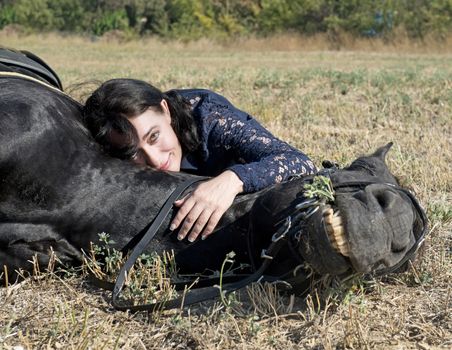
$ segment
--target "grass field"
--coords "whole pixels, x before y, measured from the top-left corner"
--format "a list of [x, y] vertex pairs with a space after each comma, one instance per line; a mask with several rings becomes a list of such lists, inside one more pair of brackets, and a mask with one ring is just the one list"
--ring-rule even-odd
[[390, 141], [395, 143], [388, 160], [389, 166], [403, 184], [415, 192], [428, 212], [431, 231], [421, 259], [405, 273], [374, 280], [366, 287], [363, 281], [357, 281], [348, 288], [330, 288], [321, 292], [314, 290], [306, 299], [276, 295], [272, 288], [255, 286], [236, 294], [229, 304], [214, 302], [184, 310], [169, 311], [152, 318], [145, 314], [134, 315], [112, 311], [105, 293], [90, 286], [78, 275], [71, 274], [65, 278], [49, 275], [0, 289], [0, 349], [84, 349], [326, 349], [345, 348], [368, 349], [450, 349], [452, 345], [451, 291], [452, 261], [452, 53], [407, 53], [394, 50], [366, 51], [317, 51], [304, 47], [287, 50], [267, 50], [241, 42], [237, 49], [204, 42], [187, 44], [158, 42], [154, 40], [122, 43], [51, 35], [23, 37], [0, 34], [1, 45], [29, 50], [43, 57], [60, 76], [65, 87], [80, 101], [95, 85], [95, 81], [116, 77], [133, 77], [150, 81], [162, 89], [194, 87], [213, 89], [226, 96], [237, 106], [253, 115], [274, 133], [309, 154], [318, 165], [324, 158], [343, 164]]

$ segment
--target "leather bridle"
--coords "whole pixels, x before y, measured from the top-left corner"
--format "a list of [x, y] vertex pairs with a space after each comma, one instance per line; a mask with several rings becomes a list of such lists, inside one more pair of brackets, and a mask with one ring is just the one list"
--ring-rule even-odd
[[[241, 278], [235, 282], [224, 284], [221, 289], [213, 284], [219, 280], [214, 277], [208, 287], [190, 289], [177, 298], [160, 302], [138, 305], [125, 305], [119, 301], [120, 294], [125, 284], [127, 274], [143, 251], [154, 237], [170, 210], [174, 201], [190, 186], [200, 179], [191, 179], [180, 184], [167, 200], [150, 226], [139, 242], [134, 246], [126, 262], [121, 268], [114, 286], [103, 281], [102, 288], [113, 289], [112, 296], [112, 304], [117, 310], [142, 311], [152, 311], [186, 306], [218, 297], [223, 293], [228, 293], [240, 289], [253, 282], [281, 280], [274, 277], [265, 275], [266, 270], [284, 245], [299, 241], [303, 232], [299, 225], [316, 212], [323, 201], [318, 198], [305, 198], [293, 206], [293, 212], [278, 224], [275, 232], [267, 249], [263, 249], [260, 255], [262, 262], [259, 268], [253, 273]], [[403, 193], [409, 198], [422, 223], [421, 232], [415, 232], [415, 243], [398, 263], [393, 266], [374, 271], [373, 275], [378, 276], [394, 272], [413, 257], [425, 239], [428, 227], [428, 220], [424, 210], [411, 192], [397, 185], [389, 183], [381, 183], [374, 181], [351, 181], [332, 185], [335, 191], [346, 188], [361, 188], [374, 184], [385, 185]], [[295, 270], [291, 279], [299, 281], [308, 278], [303, 275], [295, 276]], [[182, 283], [184, 287], [194, 281]], [[290, 283], [284, 283], [287, 287], [291, 288]], [[305, 181], [310, 181], [313, 177], [308, 177]], [[98, 280], [94, 282], [102, 282]]]

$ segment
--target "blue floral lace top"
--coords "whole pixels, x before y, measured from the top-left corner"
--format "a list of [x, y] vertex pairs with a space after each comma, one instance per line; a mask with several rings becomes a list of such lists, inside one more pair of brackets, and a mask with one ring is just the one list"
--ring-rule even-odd
[[225, 98], [209, 90], [197, 89], [175, 90], [191, 104], [193, 116], [198, 124], [198, 129], [201, 142], [201, 148], [199, 152], [187, 154], [182, 158], [181, 170], [202, 176], [215, 176], [228, 169], [234, 172], [240, 178], [244, 185], [244, 193], [253, 192], [288, 179], [290, 175], [299, 174], [306, 175], [316, 173], [316, 167], [307, 155], [275, 137], [251, 116], [235, 107]]

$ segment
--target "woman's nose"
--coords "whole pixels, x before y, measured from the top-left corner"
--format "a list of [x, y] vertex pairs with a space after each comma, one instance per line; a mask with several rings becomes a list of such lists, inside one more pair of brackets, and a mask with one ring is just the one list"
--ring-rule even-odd
[[147, 146], [143, 147], [142, 152], [144, 156], [146, 164], [154, 168], [157, 168], [160, 164], [158, 153], [157, 151], [152, 149], [149, 146], [145, 147]]

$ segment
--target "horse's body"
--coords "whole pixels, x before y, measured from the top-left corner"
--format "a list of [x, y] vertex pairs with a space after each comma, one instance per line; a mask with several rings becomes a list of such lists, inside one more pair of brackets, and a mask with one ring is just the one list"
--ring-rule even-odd
[[[36, 255], [40, 264], [46, 266], [51, 247], [62, 262], [79, 264], [81, 260], [81, 249], [88, 250], [91, 242], [98, 242], [98, 232], [108, 232], [118, 248], [123, 247], [134, 237], [145, 230], [176, 186], [192, 175], [156, 171], [148, 168], [140, 168], [128, 162], [111, 158], [103, 154], [99, 147], [89, 135], [81, 120], [81, 106], [65, 95], [35, 82], [18, 77], [0, 78], [0, 266], [6, 265], [10, 274], [19, 269], [31, 270], [31, 256]], [[416, 218], [412, 208], [403, 195], [385, 185], [376, 184], [353, 192], [346, 192], [337, 196], [337, 203], [346, 226], [349, 257], [345, 256], [333, 248], [324, 231], [315, 233], [317, 223], [323, 225], [321, 209], [313, 218], [299, 245], [300, 259], [307, 258], [319, 272], [341, 273], [353, 266], [358, 271], [367, 272], [377, 267], [395, 265], [417, 240], [412, 229]], [[278, 221], [287, 216], [287, 209], [301, 197], [304, 179], [297, 179], [257, 193], [238, 196], [219, 224], [216, 230], [208, 239], [190, 244], [178, 241], [168, 229], [172, 211], [149, 246], [148, 251], [175, 250], [178, 266], [185, 271], [201, 271], [206, 268], [217, 269], [228, 252], [235, 250], [239, 262], [249, 263], [259, 258], [255, 253], [267, 245]], [[384, 163], [384, 157], [389, 147], [381, 149], [372, 157], [359, 159], [350, 168], [332, 175], [333, 182], [350, 181], [366, 181], [397, 184]], [[252, 233], [253, 259], [248, 254], [246, 234], [250, 229]], [[289, 252], [283, 252], [279, 261], [289, 259]], [[294, 260], [289, 265], [300, 264]], [[279, 270], [276, 263], [273, 270]]]
[[[0, 79], [1, 106], [0, 129], [1, 140], [0, 149], [0, 250], [0, 264], [9, 264], [10, 270], [29, 267], [28, 261], [36, 252], [41, 263], [45, 265], [50, 245], [62, 261], [80, 261], [80, 248], [89, 249], [89, 243], [98, 241], [97, 233], [108, 232], [119, 248], [123, 246], [149, 224], [170, 194], [189, 175], [161, 172], [137, 167], [129, 163], [104, 156], [97, 145], [89, 136], [80, 119], [80, 106], [62, 94], [55, 92], [36, 83], [17, 78]], [[221, 222], [217, 231], [237, 231], [231, 228], [240, 217], [247, 214], [257, 194], [240, 197], [226, 214]], [[151, 250], [173, 249], [177, 252], [187, 247], [186, 242], [178, 242], [173, 235], [168, 234], [168, 218], [152, 243]], [[193, 263], [203, 259], [207, 256], [193, 257]], [[212, 255], [218, 258], [218, 252]], [[226, 251], [232, 247], [224, 247]]]

